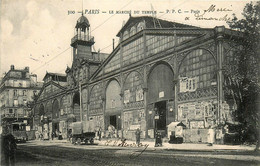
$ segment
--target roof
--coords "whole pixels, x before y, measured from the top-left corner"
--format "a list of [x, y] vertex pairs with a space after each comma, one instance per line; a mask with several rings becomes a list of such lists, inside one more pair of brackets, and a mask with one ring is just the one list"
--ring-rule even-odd
[[66, 78], [66, 74], [59, 73], [55, 73], [47, 72], [46, 73], [43, 79], [44, 80], [45, 80], [47, 76], [51, 76], [62, 77]]
[[147, 16], [134, 17], [130, 16], [130, 17], [126, 23], [121, 29], [121, 30], [118, 32], [117, 37], [120, 37], [120, 33], [122, 32], [129, 27], [133, 26], [134, 25], [139, 22], [144, 21], [145, 23], [146, 28], [157, 28], [153, 26], [155, 25], [154, 24], [156, 19], [158, 20], [161, 26], [161, 28], [184, 28], [182, 27], [191, 28], [199, 28], [194, 26], [178, 23], [156, 18], [155, 17]]
[[76, 28], [80, 28], [81, 26], [90, 27], [90, 25], [88, 20], [83, 14], [77, 21], [77, 23], [75, 27]]

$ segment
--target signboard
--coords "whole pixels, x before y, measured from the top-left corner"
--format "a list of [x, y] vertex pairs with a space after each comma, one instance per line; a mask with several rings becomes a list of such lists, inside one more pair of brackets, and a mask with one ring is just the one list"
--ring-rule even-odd
[[140, 130], [140, 125], [130, 125], [130, 128], [128, 129], [133, 130], [137, 130], [139, 128]]
[[197, 87], [198, 79], [198, 77], [194, 77], [190, 78], [186, 77], [181, 77], [180, 80], [180, 92], [191, 92], [196, 91]]
[[26, 126], [26, 131], [30, 131], [30, 126]]
[[164, 96], [164, 91], [160, 91], [162, 92], [159, 92], [159, 98], [163, 98]]
[[136, 101], [142, 101], [143, 99], [143, 89], [137, 89], [136, 92]]

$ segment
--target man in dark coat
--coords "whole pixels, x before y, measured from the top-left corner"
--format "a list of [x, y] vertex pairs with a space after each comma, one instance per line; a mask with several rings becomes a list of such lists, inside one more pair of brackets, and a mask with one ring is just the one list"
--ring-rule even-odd
[[139, 128], [138, 127], [135, 133], [136, 137], [136, 144], [139, 145], [140, 143], [140, 136], [141, 132]]
[[10, 133], [6, 134], [5, 136], [5, 133], [2, 137], [2, 146], [1, 144], [2, 150], [2, 154], [4, 154], [5, 162], [4, 164], [7, 166], [12, 165], [10, 166], [14, 166], [15, 164], [15, 152], [17, 148], [16, 141], [15, 142], [15, 137]]

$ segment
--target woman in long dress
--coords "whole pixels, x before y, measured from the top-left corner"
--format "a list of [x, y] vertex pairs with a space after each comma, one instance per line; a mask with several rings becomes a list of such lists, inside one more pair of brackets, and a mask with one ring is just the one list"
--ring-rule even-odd
[[208, 146], [213, 146], [213, 144], [215, 141], [215, 131], [213, 127], [211, 126], [210, 125], [208, 132]]

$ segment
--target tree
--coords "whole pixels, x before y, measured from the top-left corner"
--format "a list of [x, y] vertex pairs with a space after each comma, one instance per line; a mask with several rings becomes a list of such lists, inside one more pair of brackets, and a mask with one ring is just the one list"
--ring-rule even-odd
[[260, 129], [259, 125], [260, 117], [259, 113], [260, 101], [259, 67], [260, 45], [260, 1], [252, 3], [252, 2], [247, 4], [244, 9], [242, 15], [245, 18], [239, 19], [234, 15], [231, 21], [227, 22], [231, 29], [237, 30], [243, 32], [243, 38], [240, 40], [241, 44], [239, 48], [235, 53], [237, 60], [236, 67], [232, 68], [236, 70], [224, 70], [226, 88], [229, 89], [230, 94], [236, 102], [237, 106], [237, 110], [235, 113], [235, 120], [236, 120], [243, 124], [243, 128], [244, 134], [242, 135], [243, 141], [252, 141], [252, 139], [257, 142], [256, 146], [256, 150], [260, 149], [259, 148], [260, 142]]

